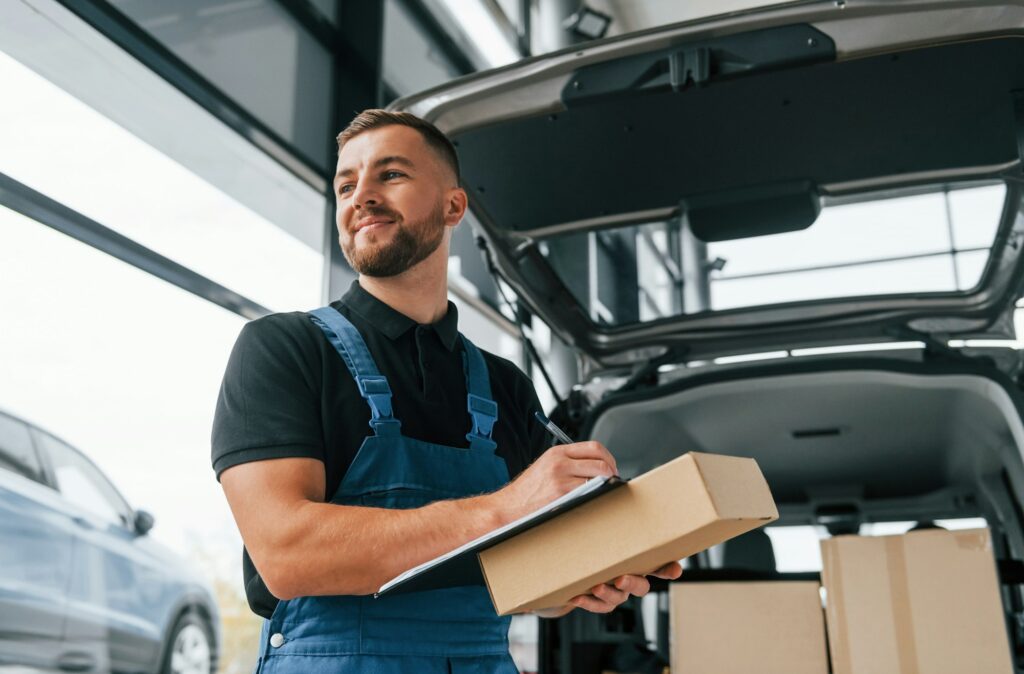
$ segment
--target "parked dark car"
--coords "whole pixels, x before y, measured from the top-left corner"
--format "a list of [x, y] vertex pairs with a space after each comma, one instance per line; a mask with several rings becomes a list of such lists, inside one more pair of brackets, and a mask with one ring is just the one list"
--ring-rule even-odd
[[147, 536], [155, 521], [146, 511], [133, 510], [99, 469], [83, 454], [60, 439], [13, 416], [0, 412], [0, 664], [47, 671], [110, 672], [168, 674], [208, 674], [215, 670], [220, 639], [219, 613], [209, 586], [179, 558]]
[[[392, 104], [433, 121], [456, 142], [475, 227], [497, 273], [518, 295], [517, 320], [541, 318], [575, 358], [575, 385], [551, 416], [573, 434], [607, 444], [627, 478], [691, 450], [756, 458], [779, 505], [779, 526], [814, 525], [825, 535], [863, 531], [881, 523], [983, 518], [991, 530], [1017, 671], [1024, 671], [1024, 440], [1021, 344], [1013, 323], [1024, 282], [1024, 2], [829, 1], [785, 3], [588, 43], [454, 81]], [[640, 612], [628, 605], [607, 617], [576, 613], [541, 625], [541, 672], [659, 671], [668, 653], [663, 611], [654, 655], [645, 654]], [[768, 536], [760, 533], [691, 559], [681, 581], [780, 577]]]

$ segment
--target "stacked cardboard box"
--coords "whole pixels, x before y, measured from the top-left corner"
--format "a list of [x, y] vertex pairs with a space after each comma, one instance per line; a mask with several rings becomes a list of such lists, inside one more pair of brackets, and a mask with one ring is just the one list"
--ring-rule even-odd
[[951, 532], [939, 529], [915, 531], [903, 536], [870, 537], [840, 536], [823, 542], [823, 582], [827, 592], [827, 619], [834, 674], [863, 674], [889, 671], [895, 674], [1009, 674], [1013, 672], [1005, 622], [988, 529]]
[[[824, 640], [827, 630], [832, 674], [1012, 674], [1009, 643], [988, 530], [951, 532], [936, 528], [894, 537], [839, 536], [822, 543], [824, 585], [827, 611], [824, 617], [818, 582], [674, 584], [671, 592], [672, 670], [675, 674], [785, 673], [790, 674], [825, 674], [830, 671]], [[767, 484], [754, 460], [692, 452], [636, 478], [629, 483], [481, 553], [480, 562], [495, 607], [500, 615], [558, 606], [598, 584], [622, 575], [647, 573], [777, 519], [778, 514]]]
[[829, 674], [820, 588], [818, 582], [709, 582], [672, 584], [670, 592], [671, 671], [676, 674], [734, 674], [756, 672], [760, 674]]
[[[951, 531], [932, 529], [885, 537], [841, 536], [822, 542], [823, 574], [827, 611], [823, 621], [818, 583], [752, 582], [674, 584], [671, 590], [672, 670], [673, 674], [729, 674], [735, 672], [837, 674], [1014, 674], [989, 530]], [[825, 655], [823, 622], [827, 623], [831, 670]]]

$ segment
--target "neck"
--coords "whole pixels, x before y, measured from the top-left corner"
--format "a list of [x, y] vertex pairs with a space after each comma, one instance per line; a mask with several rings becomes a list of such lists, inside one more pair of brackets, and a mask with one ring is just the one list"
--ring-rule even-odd
[[445, 242], [435, 252], [413, 267], [395, 276], [389, 277], [373, 277], [360, 274], [359, 279], [360, 286], [369, 293], [392, 308], [420, 324], [431, 324], [443, 318], [447, 312], [447, 277], [448, 247]]

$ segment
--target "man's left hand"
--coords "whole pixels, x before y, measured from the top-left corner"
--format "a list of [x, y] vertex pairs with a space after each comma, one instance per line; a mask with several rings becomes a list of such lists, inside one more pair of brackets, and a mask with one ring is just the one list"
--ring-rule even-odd
[[[635, 575], [623, 575], [609, 582], [598, 585], [591, 589], [589, 593], [576, 596], [569, 601], [569, 605], [580, 608], [593, 613], [609, 613], [628, 599], [630, 595], [640, 597], [644, 596], [650, 591], [650, 584], [645, 576]], [[681, 576], [682, 568], [678, 562], [673, 562], [649, 574], [662, 579], [673, 580]]]

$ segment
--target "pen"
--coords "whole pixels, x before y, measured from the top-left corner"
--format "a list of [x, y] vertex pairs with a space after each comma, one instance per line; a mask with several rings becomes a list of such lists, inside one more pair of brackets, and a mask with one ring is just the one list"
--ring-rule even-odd
[[540, 423], [558, 440], [565, 444], [572, 444], [574, 441], [562, 430], [543, 414], [539, 411], [535, 411], [535, 416]]

